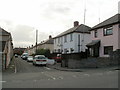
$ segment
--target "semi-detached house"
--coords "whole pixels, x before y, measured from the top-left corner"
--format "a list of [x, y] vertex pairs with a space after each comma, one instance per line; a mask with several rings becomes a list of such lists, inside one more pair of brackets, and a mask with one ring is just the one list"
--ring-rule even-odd
[[74, 27], [69, 29], [66, 31], [62, 33], [55, 37], [54, 38], [54, 53], [64, 54], [77, 53], [82, 52], [80, 51], [85, 52], [87, 48], [86, 45], [91, 42], [90, 34], [89, 30], [91, 29], [90, 27], [83, 24], [79, 25], [79, 22], [77, 21], [74, 22]]
[[88, 44], [87, 43], [87, 47], [88, 47], [90, 51], [90, 55], [94, 57], [109, 57], [109, 53], [113, 51], [117, 51], [115, 50], [120, 49], [120, 14], [117, 14], [108, 19], [95, 26], [91, 29], [91, 36], [92, 42]]

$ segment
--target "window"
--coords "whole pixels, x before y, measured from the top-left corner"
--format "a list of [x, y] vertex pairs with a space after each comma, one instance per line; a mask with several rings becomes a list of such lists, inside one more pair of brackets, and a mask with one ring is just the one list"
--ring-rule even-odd
[[110, 51], [111, 53], [113, 50], [113, 46], [104, 46], [104, 55], [108, 55]]
[[72, 48], [70, 48], [71, 53], [75, 50]]
[[58, 43], [60, 43], [60, 38], [58, 38]]
[[54, 39], [55, 44], [56, 43], [56, 39]]
[[73, 34], [70, 34], [70, 41], [73, 41]]
[[64, 42], [67, 42], [67, 35], [65, 35], [64, 38]]
[[103, 32], [104, 36], [112, 35], [113, 33], [113, 27], [111, 25], [110, 27], [104, 28]]
[[98, 33], [96, 29], [94, 32], [94, 37], [97, 38], [98, 37]]

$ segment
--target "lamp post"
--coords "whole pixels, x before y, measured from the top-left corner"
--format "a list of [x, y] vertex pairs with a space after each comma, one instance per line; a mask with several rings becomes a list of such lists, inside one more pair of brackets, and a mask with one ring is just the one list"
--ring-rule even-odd
[[38, 35], [38, 30], [36, 30], [36, 54], [37, 52], [37, 47]]

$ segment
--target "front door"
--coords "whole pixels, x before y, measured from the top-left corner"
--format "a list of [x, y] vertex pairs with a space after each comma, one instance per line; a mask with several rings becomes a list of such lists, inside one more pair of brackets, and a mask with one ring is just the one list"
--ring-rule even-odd
[[93, 56], [95, 57], [99, 57], [99, 47], [94, 47], [93, 50]]

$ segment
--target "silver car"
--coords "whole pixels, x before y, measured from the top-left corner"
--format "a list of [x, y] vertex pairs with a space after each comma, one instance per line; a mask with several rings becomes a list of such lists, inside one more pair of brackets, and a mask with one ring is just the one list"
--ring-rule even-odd
[[46, 67], [47, 62], [47, 58], [43, 55], [36, 55], [33, 60], [33, 65], [45, 65]]
[[33, 56], [28, 56], [27, 61], [29, 62], [33, 62]]

